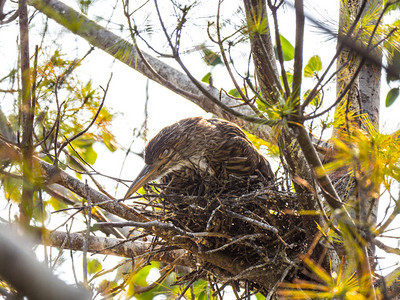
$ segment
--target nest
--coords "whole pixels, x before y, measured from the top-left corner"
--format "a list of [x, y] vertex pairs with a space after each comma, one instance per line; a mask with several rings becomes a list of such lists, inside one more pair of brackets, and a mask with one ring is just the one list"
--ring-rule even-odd
[[[192, 174], [189, 181], [172, 176], [164, 179], [162, 184], [146, 185], [146, 195], [142, 196], [147, 199], [148, 203], [142, 207], [142, 213], [150, 219], [172, 224], [183, 232], [198, 236], [201, 241], [197, 243], [200, 251], [208, 253], [219, 252], [232, 258], [232, 261], [242, 261], [249, 269], [262, 265], [264, 271], [269, 269], [275, 280], [278, 272], [293, 264], [298, 258], [298, 253], [304, 253], [308, 246], [302, 219], [298, 212], [299, 195], [293, 193], [280, 190], [278, 186], [266, 183], [257, 176], [242, 178], [231, 175], [222, 180], [209, 175]], [[214, 270], [212, 265], [208, 271]], [[291, 271], [291, 277], [296, 276]]]

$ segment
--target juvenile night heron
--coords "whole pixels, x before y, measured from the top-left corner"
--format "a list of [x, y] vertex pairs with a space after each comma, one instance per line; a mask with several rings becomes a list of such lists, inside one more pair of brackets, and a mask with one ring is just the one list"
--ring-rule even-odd
[[241, 177], [245, 176], [256, 175], [269, 182], [274, 181], [274, 175], [268, 162], [254, 146], [241, 129], [236, 125], [227, 121], [216, 119], [206, 119], [198, 117], [184, 119], [162, 129], [147, 145], [145, 149], [145, 166], [134, 181], [125, 195], [125, 199], [131, 196], [141, 187], [150, 181], [168, 176], [172, 173], [176, 176], [185, 177], [188, 169], [210, 174], [218, 178], [228, 178], [229, 174]]

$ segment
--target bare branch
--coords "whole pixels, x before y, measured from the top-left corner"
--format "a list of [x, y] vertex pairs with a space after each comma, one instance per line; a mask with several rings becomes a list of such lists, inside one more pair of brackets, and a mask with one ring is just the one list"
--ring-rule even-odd
[[[29, 4], [67, 28], [76, 34], [87, 40], [92, 44], [108, 53], [147, 77], [163, 85], [146, 66], [138, 54], [133, 45], [104, 28], [77, 11], [57, 0], [29, 0]], [[192, 81], [188, 76], [142, 51], [143, 55], [152, 67], [163, 78], [172, 84], [171, 90], [177, 93], [198, 105], [206, 111], [236, 123], [240, 126], [259, 137], [274, 143], [269, 126], [253, 124], [242, 119], [226, 113], [224, 109], [217, 105], [204, 95]], [[218, 100], [220, 94], [218, 89], [199, 83], [211, 94]], [[224, 95], [221, 96], [220, 102], [229, 107], [236, 105], [235, 101]], [[237, 112], [243, 115], [250, 116], [254, 113], [248, 107], [242, 106]], [[75, 26], [75, 24], [80, 24], [80, 26]], [[181, 91], [186, 91], [183, 95]]]
[[[167, 263], [176, 262], [175, 264], [190, 267], [195, 267], [195, 262], [189, 255], [185, 255], [186, 251], [184, 250], [175, 250], [163, 249], [162, 246], [158, 246], [150, 252], [151, 242], [145, 242], [132, 239], [128, 240], [95, 236], [90, 236], [87, 240], [87, 251], [96, 254], [102, 254], [111, 255], [129, 258], [143, 256], [150, 254], [152, 260], [159, 261]], [[61, 247], [67, 238], [67, 232], [55, 231], [50, 233], [44, 241], [45, 245], [56, 247]], [[81, 234], [77, 233], [70, 233], [69, 237], [71, 241], [71, 250], [82, 251], [83, 249], [85, 237]]]

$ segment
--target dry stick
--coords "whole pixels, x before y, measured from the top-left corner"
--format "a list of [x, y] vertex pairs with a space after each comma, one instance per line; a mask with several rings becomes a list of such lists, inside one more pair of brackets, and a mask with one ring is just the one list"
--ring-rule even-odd
[[194, 276], [187, 284], [186, 286], [180, 294], [176, 299], [176, 300], [180, 300], [180, 299], [185, 296], [184, 295], [187, 291], [198, 278], [197, 276]]
[[353, 73], [352, 77], [346, 86], [341, 92], [337, 99], [336, 100], [333, 105], [332, 105], [323, 111], [318, 113], [311, 116], [308, 116], [304, 118], [306, 120], [316, 118], [324, 114], [330, 110], [335, 106], [345, 97], [347, 93], [350, 89], [352, 85], [357, 78], [365, 62], [365, 58], [363, 58], [360, 63], [354, 74]]
[[239, 237], [228, 243], [227, 243], [220, 247], [205, 251], [205, 253], [211, 253], [221, 251], [225, 249], [234, 244], [239, 243], [244, 240], [256, 238], [260, 238], [265, 237], [265, 234], [263, 233], [258, 233], [256, 234], [251, 234]]
[[285, 247], [290, 248], [291, 248], [291, 245], [288, 245], [282, 238], [279, 234], [279, 230], [274, 227], [270, 225], [263, 222], [258, 221], [242, 215], [229, 210], [225, 210], [225, 212], [237, 218], [259, 227], [267, 230], [275, 234], [275, 235], [282, 243]]
[[58, 261], [62, 255], [63, 251], [65, 248], [66, 244], [68, 241], [68, 236], [66, 235], [63, 241], [60, 246], [56, 247], [58, 248], [58, 253], [56, 258], [55, 258], [52, 266], [50, 265], [51, 270], [54, 272], [54, 268], [55, 268]]
[[[324, 169], [317, 153], [314, 148], [308, 135], [304, 127], [302, 126], [298, 126], [294, 128], [297, 134], [297, 139], [304, 154], [308, 162], [316, 174], [317, 181], [320, 185], [323, 194], [329, 205], [336, 209], [340, 208], [344, 215], [344, 219], [341, 220], [345, 223], [351, 222], [348, 225], [351, 232], [355, 229], [355, 225], [353, 220], [346, 209], [343, 203], [341, 202], [339, 197]], [[364, 259], [360, 262], [363, 274], [371, 274], [371, 271], [368, 259], [367, 251], [365, 246], [362, 246], [363, 253]], [[373, 295], [375, 295], [375, 292], [371, 281], [369, 285], [370, 285], [372, 289]], [[357, 234], [354, 234], [355, 238], [356, 238]]]
[[[335, 55], [332, 59], [329, 65], [315, 86], [304, 101], [301, 107], [303, 111], [307, 105], [308, 106], [320, 89], [318, 89], [319, 84], [320, 85], [336, 59], [339, 55], [345, 44], [349, 47], [348, 43], [352, 43], [356, 47], [356, 41], [352, 39], [350, 35], [351, 31], [349, 31], [343, 39], [346, 39], [346, 43], [342, 41], [337, 50]], [[372, 47], [367, 47], [367, 49], [362, 49], [362, 53], [359, 52], [357, 53], [368, 60], [371, 60], [370, 53], [382, 43], [391, 35], [398, 29], [394, 28], [383, 38]], [[332, 107], [336, 106], [340, 101], [346, 94], [350, 86], [350, 83], [347, 88], [343, 91], [333, 105], [321, 112], [312, 116], [308, 116], [304, 119], [309, 119], [318, 117], [324, 114], [329, 111]], [[378, 23], [374, 25], [375, 26], [368, 42], [368, 46], [370, 44], [375, 33], [377, 29]], [[330, 79], [340, 70], [338, 70], [333, 74], [331, 75], [324, 85], [330, 81]], [[382, 12], [378, 18], [378, 22], [383, 17], [384, 12]], [[381, 67], [384, 67], [381, 62], [379, 64], [375, 64]], [[391, 5], [386, 5], [384, 9], [385, 10]]]
[[400, 203], [398, 202], [396, 202], [395, 206], [392, 212], [385, 222], [374, 232], [375, 236], [380, 236], [392, 222], [398, 215], [400, 212]]
[[[86, 197], [87, 192], [84, 185], [81, 181], [63, 171], [58, 168], [35, 157], [34, 158], [35, 163], [41, 168], [43, 178], [47, 184], [52, 183], [57, 183], [72, 191], [83, 198]], [[96, 190], [89, 188], [92, 202], [101, 205], [102, 208], [124, 219], [137, 220], [148, 220], [146, 218], [134, 210], [134, 209], [116, 201], [110, 199]], [[0, 148], [2, 153], [7, 154], [7, 158], [17, 161], [21, 161], [22, 156], [19, 149], [16, 147], [6, 143], [0, 139]]]
[[292, 265], [289, 265], [284, 271], [282, 274], [282, 275], [278, 281], [276, 283], [272, 289], [270, 290], [265, 299], [268, 300], [272, 299], [272, 297], [274, 294], [280, 283], [284, 282], [283, 281], [286, 277], [288, 273], [293, 267]]
[[[124, 8], [124, 13], [127, 19], [131, 37], [132, 41], [137, 52], [144, 65], [147, 69], [147, 70], [151, 72], [154, 77], [155, 75], [156, 81], [160, 82], [161, 84], [169, 89], [174, 91], [188, 98], [195, 98], [195, 95], [192, 94], [182, 89], [177, 86], [175, 86], [170, 82], [159, 74], [153, 67], [145, 56], [140, 49], [137, 44], [131, 23], [129, 12], [129, 7], [128, 2], [125, 1]], [[170, 57], [173, 58], [172, 54]]]
[[[57, 107], [57, 114], [56, 119], [53, 124], [51, 128], [43, 138], [43, 139], [37, 142], [34, 146], [35, 147], [42, 145], [43, 143], [47, 141], [47, 140], [51, 135], [56, 128], [58, 126], [61, 114], [61, 106], [64, 105], [65, 101], [62, 102], [61, 105], [58, 105], [58, 100], [57, 91], [55, 91]], [[57, 88], [57, 84], [56, 82], [56, 86]]]
[[[316, 85], [309, 94], [302, 105], [302, 111], [312, 101], [315, 96], [317, 92], [317, 88], [324, 78], [343, 48], [345, 46], [354, 50], [357, 50], [354, 48], [358, 48], [362, 50], [362, 52], [358, 52], [358, 54], [362, 54], [363, 56], [368, 55], [367, 59], [371, 61], [371, 54], [370, 56], [371, 51], [364, 51], [365, 49], [357, 45], [355, 40], [351, 38], [351, 36], [354, 30], [356, 25], [361, 18], [363, 9], [366, 5], [366, 1], [364, 0], [362, 4], [361, 8], [358, 13], [350, 28], [345, 36], [338, 36], [338, 40], [342, 43], [340, 43], [335, 55], [324, 73], [321, 77]], [[335, 36], [335, 33], [331, 31], [326, 27], [313, 18], [307, 15], [307, 19], [332, 36]], [[382, 17], [384, 12], [392, 3], [387, 3], [384, 9], [379, 18], [378, 22]], [[376, 25], [368, 43], [368, 45], [371, 41], [371, 38], [376, 30]], [[380, 63], [376, 65], [382, 66], [382, 62], [378, 62]]]
[[182, 236], [187, 236], [192, 238], [197, 239], [204, 237], [211, 237], [230, 238], [225, 234], [214, 232], [189, 232], [182, 229], [176, 226], [171, 223], [163, 223], [159, 221], [138, 222], [132, 221], [127, 221], [125, 222], [98, 222], [97, 225], [102, 226], [125, 227], [129, 226], [133, 227], [146, 228], [150, 228], [150, 229], [154, 227], [163, 229], [177, 233]]

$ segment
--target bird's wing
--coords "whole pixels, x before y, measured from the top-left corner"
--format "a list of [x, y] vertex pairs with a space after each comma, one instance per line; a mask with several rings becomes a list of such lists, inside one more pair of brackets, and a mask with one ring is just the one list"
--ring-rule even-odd
[[241, 176], [257, 173], [257, 171], [263, 175], [266, 179], [271, 181], [274, 180], [274, 174], [267, 159], [261, 155], [261, 154], [254, 146], [240, 127], [230, 122], [217, 119], [211, 119], [207, 121], [216, 126], [220, 132], [223, 142], [219, 148], [214, 151], [212, 160], [216, 163], [220, 162], [224, 162], [224, 167], [228, 173], [230, 173]]
[[241, 176], [255, 174], [259, 172], [264, 176], [266, 180], [272, 181], [274, 179], [274, 175], [272, 171], [269, 163], [246, 137], [236, 136], [236, 137], [229, 139], [223, 144], [219, 150], [215, 152], [216, 157], [213, 159], [224, 163], [224, 167], [228, 173]]

